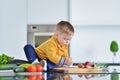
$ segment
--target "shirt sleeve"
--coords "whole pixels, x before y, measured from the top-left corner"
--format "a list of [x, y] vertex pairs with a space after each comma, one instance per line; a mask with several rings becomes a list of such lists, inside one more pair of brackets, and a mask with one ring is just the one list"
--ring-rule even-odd
[[62, 57], [61, 58], [59, 65], [60, 63], [60, 65], [64, 65], [66, 58]]
[[68, 48], [67, 46], [64, 52], [65, 52], [63, 55], [63, 57], [68, 58]]

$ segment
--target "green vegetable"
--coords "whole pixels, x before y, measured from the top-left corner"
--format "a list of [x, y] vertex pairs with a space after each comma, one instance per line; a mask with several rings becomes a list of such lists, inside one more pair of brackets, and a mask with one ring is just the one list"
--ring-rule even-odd
[[14, 57], [11, 57], [3, 53], [4, 54], [0, 55], [0, 64], [7, 64], [9, 61], [14, 59]]
[[15, 76], [0, 76], [0, 80], [26, 80], [25, 77], [26, 76], [21, 75], [23, 76], [19, 76], [17, 75]]
[[110, 65], [103, 63], [96, 63], [95, 65], [99, 67], [103, 67], [106, 68]]
[[116, 70], [115, 68], [111, 75], [111, 80], [119, 80], [119, 75]]
[[20, 67], [22, 67], [27, 68], [27, 67], [32, 65], [34, 64], [24, 63], [26, 64], [21, 64]]
[[118, 53], [119, 47], [116, 41], [112, 41], [110, 47], [110, 49], [115, 55], [117, 51]]
[[0, 80], [14, 80], [14, 77], [12, 76], [0, 76]]
[[12, 69], [18, 65], [14, 64], [3, 64], [1, 65], [0, 66], [0, 70], [5, 70]]
[[15, 67], [13, 68], [14, 72], [25, 72], [25, 68], [20, 66]]

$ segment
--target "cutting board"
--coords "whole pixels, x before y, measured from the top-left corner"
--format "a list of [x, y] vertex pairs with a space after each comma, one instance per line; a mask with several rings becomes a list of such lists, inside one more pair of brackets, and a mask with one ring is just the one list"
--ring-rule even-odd
[[103, 68], [85, 68], [71, 67], [57, 67], [59, 68], [55, 68], [54, 71], [58, 72], [69, 73], [102, 73], [103, 72]]

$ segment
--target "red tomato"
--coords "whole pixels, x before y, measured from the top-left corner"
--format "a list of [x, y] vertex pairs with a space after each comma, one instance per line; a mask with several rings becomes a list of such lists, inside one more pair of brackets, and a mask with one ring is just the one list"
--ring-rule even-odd
[[29, 75], [28, 77], [27, 75], [27, 80], [36, 80], [37, 78], [37, 76], [35, 75]]
[[42, 80], [43, 78], [43, 76], [41, 75], [37, 75], [37, 80]]
[[43, 69], [41, 65], [36, 65], [36, 72], [42, 72], [42, 68]]
[[36, 66], [28, 66], [26, 70], [28, 72], [36, 72], [37, 70], [36, 71]]

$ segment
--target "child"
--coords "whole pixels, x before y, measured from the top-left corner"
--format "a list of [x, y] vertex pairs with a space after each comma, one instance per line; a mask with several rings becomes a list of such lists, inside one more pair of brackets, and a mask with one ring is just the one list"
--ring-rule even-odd
[[56, 26], [54, 34], [51, 38], [46, 41], [39, 46], [35, 48], [35, 52], [37, 55], [38, 56], [38, 60], [42, 62], [43, 64], [43, 61], [45, 66], [47, 61], [47, 69], [52, 69], [58, 66], [68, 65], [68, 66], [72, 64], [72, 59], [68, 57], [68, 46], [72, 37], [73, 37], [74, 33], [74, 29], [73, 27], [69, 22], [65, 21], [60, 21]]

